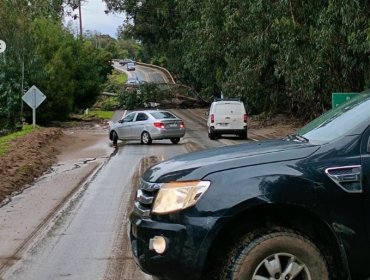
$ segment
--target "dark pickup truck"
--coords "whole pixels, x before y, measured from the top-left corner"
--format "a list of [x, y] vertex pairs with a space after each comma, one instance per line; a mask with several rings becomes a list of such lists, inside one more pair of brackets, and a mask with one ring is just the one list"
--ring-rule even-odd
[[211, 149], [179, 156], [163, 162], [147, 170], [143, 176], [133, 212], [130, 217], [131, 225], [130, 231], [132, 250], [136, 261], [142, 270], [158, 279], [244, 279], [248, 280], [279, 279], [289, 280], [366, 279], [370, 274], [370, 94], [364, 93], [341, 106], [329, 111], [294, 134], [282, 139]]

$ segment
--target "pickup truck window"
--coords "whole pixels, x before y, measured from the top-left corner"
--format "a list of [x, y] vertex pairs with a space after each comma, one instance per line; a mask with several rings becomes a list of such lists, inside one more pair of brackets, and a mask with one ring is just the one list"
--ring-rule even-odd
[[310, 141], [319, 144], [328, 142], [346, 135], [354, 128], [354, 124], [369, 120], [369, 126], [370, 124], [370, 116], [369, 112], [370, 104], [370, 94], [362, 94], [355, 98], [354, 98], [338, 107], [330, 110], [318, 118], [309, 123], [298, 131], [298, 135], [302, 135]]

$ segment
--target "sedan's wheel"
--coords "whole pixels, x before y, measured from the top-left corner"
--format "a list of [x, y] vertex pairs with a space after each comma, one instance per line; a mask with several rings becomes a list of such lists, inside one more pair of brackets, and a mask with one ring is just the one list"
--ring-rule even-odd
[[114, 130], [112, 133], [112, 137], [113, 145], [115, 145], [116, 146], [118, 142], [118, 136], [116, 132]]
[[180, 140], [180, 138], [171, 138], [170, 141], [174, 144], [178, 144]]
[[243, 279], [248, 280], [268, 280], [272, 279], [283, 280], [314, 280], [316, 279], [325, 280], [329, 279], [327, 266], [324, 258], [316, 246], [307, 239], [295, 233], [288, 231], [282, 231], [263, 235], [255, 234], [250, 234], [245, 237], [242, 242], [235, 247], [231, 254], [227, 265], [225, 271], [224, 279], [228, 279], [239, 280]]
[[150, 134], [148, 132], [144, 131], [141, 136], [141, 143], [144, 144], [148, 145], [152, 143], [152, 140]]

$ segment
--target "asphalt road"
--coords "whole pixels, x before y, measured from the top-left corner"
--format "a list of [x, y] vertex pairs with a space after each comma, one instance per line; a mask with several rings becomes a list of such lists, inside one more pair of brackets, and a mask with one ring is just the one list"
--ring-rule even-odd
[[144, 81], [150, 83], [168, 83], [167, 77], [165, 76], [163, 72], [157, 69], [144, 66], [140, 65], [136, 65], [135, 67], [135, 71], [127, 71], [127, 67], [125, 66], [121, 66], [118, 62], [114, 62], [114, 68], [120, 71], [122, 71], [126, 73], [129, 78], [131, 77], [139, 80], [140, 81]]

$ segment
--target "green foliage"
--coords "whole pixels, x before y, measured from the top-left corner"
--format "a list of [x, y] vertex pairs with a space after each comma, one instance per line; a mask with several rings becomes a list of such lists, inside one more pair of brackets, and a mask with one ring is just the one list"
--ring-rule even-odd
[[21, 131], [16, 132], [9, 134], [5, 136], [0, 137], [0, 156], [5, 155], [8, 150], [11, 144], [11, 142], [20, 137], [22, 137], [30, 133], [36, 129], [33, 129], [32, 125], [25, 125]]
[[123, 72], [122, 72], [115, 70], [112, 74], [108, 76], [108, 81], [106, 82], [110, 84], [112, 88], [118, 89], [123, 87], [125, 84], [127, 80], [127, 74], [126, 74]]
[[30, 109], [23, 103], [21, 98], [25, 90], [35, 84], [47, 97], [46, 101], [38, 108], [37, 121], [43, 123], [58, 120], [65, 120], [72, 111], [90, 107], [95, 101], [107, 76], [112, 70], [110, 53], [95, 47], [88, 41], [74, 37], [62, 24], [62, 0], [46, 0], [34, 1], [17, 0], [13, 1], [1, 1], [0, 6], [0, 38], [8, 43], [6, 53], [0, 56], [0, 127], [13, 128], [18, 123], [22, 123], [23, 116], [30, 117]]
[[119, 108], [119, 103], [116, 97], [109, 97], [106, 99], [100, 104], [101, 110], [106, 111], [113, 111]]
[[90, 117], [94, 117], [105, 120], [109, 120], [113, 118], [114, 112], [112, 111], [90, 111], [88, 116]]
[[141, 41], [144, 47], [142, 54], [147, 61], [156, 61], [164, 65], [176, 74], [177, 79], [191, 86], [206, 99], [221, 93], [229, 97], [239, 96], [247, 103], [250, 113], [271, 112], [286, 112], [302, 118], [310, 118], [322, 112], [330, 106], [331, 92], [345, 91], [354, 92], [370, 87], [370, 2], [361, 0], [350, 1], [340, 0], [318, 0], [306, 1], [290, 0], [280, 1], [258, 0], [235, 1], [217, 0], [207, 1], [189, 0], [156, 0], [150, 1], [128, 0], [105, 0], [112, 11], [123, 10], [128, 14], [129, 18], [126, 23], [127, 29], [124, 34], [126, 38], [130, 36]]
[[84, 39], [91, 42], [91, 43], [95, 48], [104, 50], [109, 53], [113, 58], [120, 59], [125, 58], [138, 59], [140, 55], [141, 49], [141, 45], [137, 42], [129, 38], [125, 38], [123, 35], [124, 32], [121, 25], [118, 30], [118, 39], [114, 39], [108, 35], [104, 35], [97, 32], [87, 31], [84, 35]]

